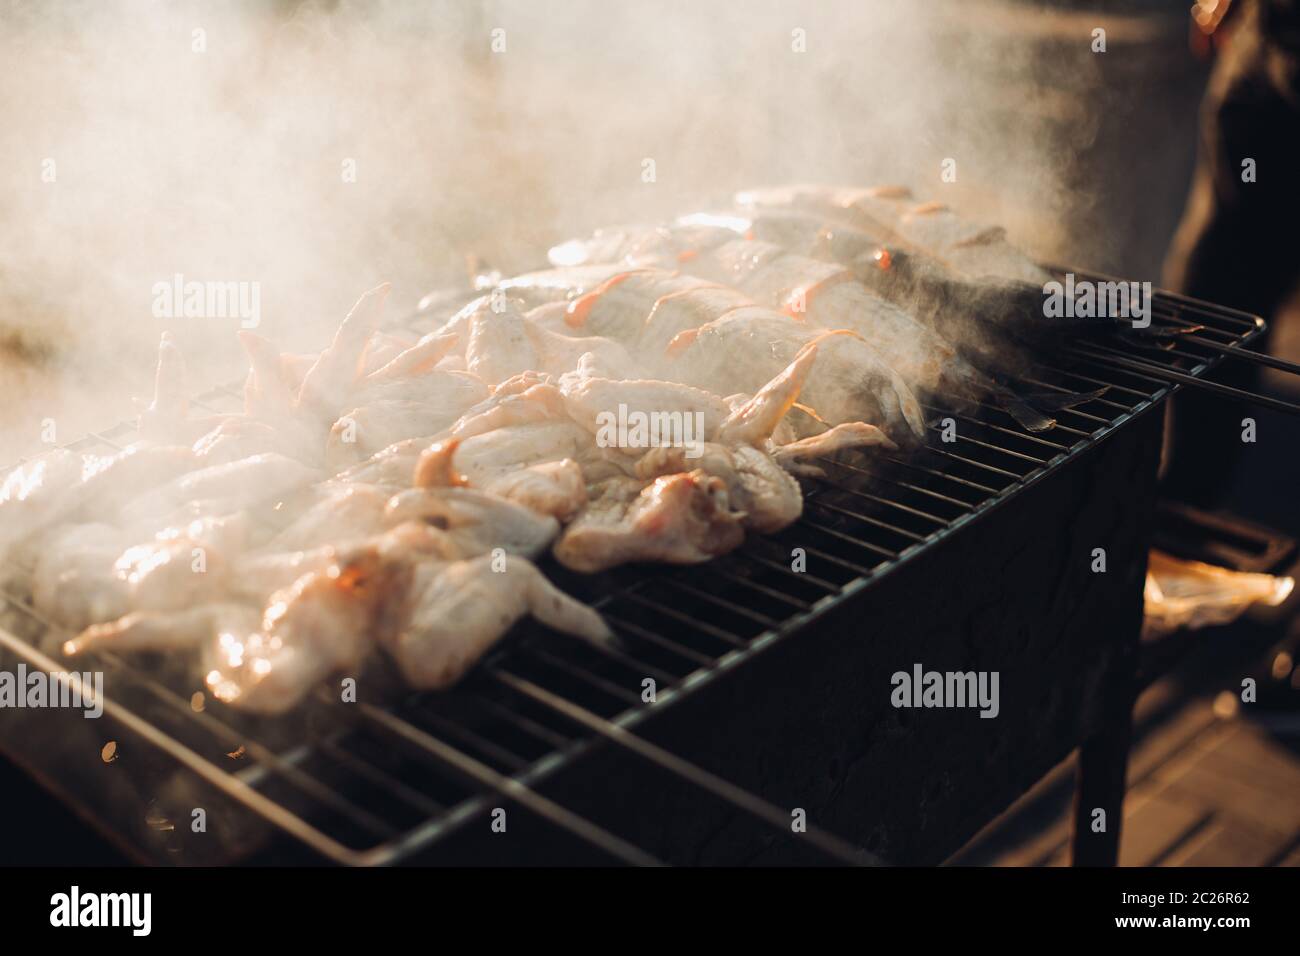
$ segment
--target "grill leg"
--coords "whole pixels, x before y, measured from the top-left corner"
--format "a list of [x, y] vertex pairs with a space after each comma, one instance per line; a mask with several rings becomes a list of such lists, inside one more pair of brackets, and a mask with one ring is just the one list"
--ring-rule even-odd
[[[1102, 728], [1079, 747], [1071, 845], [1073, 866], [1115, 866], [1118, 862], [1128, 758], [1132, 727], [1133, 696], [1128, 693], [1120, 706], [1114, 707]], [[1099, 808], [1105, 810], [1105, 828], [1103, 832], [1095, 832], [1095, 811]]]

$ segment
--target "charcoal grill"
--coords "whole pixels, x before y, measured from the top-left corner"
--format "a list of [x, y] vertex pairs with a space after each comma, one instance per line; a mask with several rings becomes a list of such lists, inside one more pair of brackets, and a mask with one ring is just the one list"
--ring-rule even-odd
[[[1161, 292], [1152, 306], [1157, 326], [1200, 330], [1169, 343], [1098, 337], [1042, 362], [1021, 384], [1035, 391], [1108, 391], [1058, 415], [1055, 430], [1030, 435], [996, 405], [926, 408], [936, 434], [923, 450], [908, 456], [849, 453], [821, 462], [825, 475], [808, 483], [806, 516], [792, 528], [701, 567], [627, 568], [589, 578], [545, 567], [562, 586], [600, 609], [619, 637], [604, 650], [524, 623], [454, 691], [439, 694], [401, 692], [381, 661], [359, 677], [360, 702], [342, 703], [323, 693], [286, 718], [256, 719], [209, 700], [196, 710], [194, 675], [169, 669], [168, 661], [101, 655], [85, 666], [105, 671], [105, 716], [88, 721], [75, 711], [0, 710], [0, 748], [133, 858], [146, 862], [521, 863], [679, 863], [940, 862], [1074, 748], [1084, 743], [1081, 808], [1118, 801], [1161, 434], [1160, 406], [1182, 375], [1196, 379], [1262, 331], [1262, 321], [1238, 312]], [[917, 663], [936, 670], [999, 670], [1002, 714], [984, 721], [973, 711], [893, 709], [888, 676]], [[9, 568], [0, 609], [0, 667], [59, 668], [41, 650], [48, 628], [26, 598], [23, 568]], [[123, 424], [67, 447], [101, 452], [131, 442], [135, 425]], [[242, 403], [238, 388], [218, 388], [198, 398], [200, 408], [229, 412]], [[940, 417], [957, 421], [956, 442], [939, 441]], [[1092, 548], [1107, 549], [1107, 573], [1092, 573]], [[802, 549], [807, 568], [793, 570], [794, 549]], [[116, 742], [116, 759], [101, 759], [107, 741]], [[206, 827], [194, 832], [195, 809], [202, 809]], [[808, 832], [790, 825], [802, 809]], [[492, 826], [505, 808], [505, 833]]]

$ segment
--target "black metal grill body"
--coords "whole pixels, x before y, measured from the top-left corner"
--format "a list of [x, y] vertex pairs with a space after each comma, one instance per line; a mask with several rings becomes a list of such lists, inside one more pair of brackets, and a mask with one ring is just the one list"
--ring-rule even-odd
[[[937, 863], [1098, 727], [1132, 670], [1153, 507], [1165, 382], [1094, 359], [1051, 359], [1023, 383], [1026, 388], [1084, 390], [1109, 383], [1106, 397], [1058, 414], [1059, 428], [1033, 437], [993, 406], [957, 412], [958, 440], [903, 458], [854, 454], [825, 463], [826, 477], [809, 484], [805, 518], [778, 536], [752, 539], [738, 552], [699, 568], [626, 568], [587, 579], [547, 567], [562, 585], [601, 608], [620, 640], [604, 653], [531, 624], [520, 628], [453, 693], [405, 694], [379, 659], [360, 677], [361, 703], [344, 705], [323, 695], [282, 720], [258, 720], [209, 702], [200, 714], [190, 704], [198, 679], [175, 661], [103, 658], [109, 707], [97, 722], [70, 711], [0, 710], [0, 747], [135, 856], [152, 862], [529, 863], [608, 862], [610, 846], [578, 838], [535, 793], [667, 861], [679, 863], [814, 862], [819, 856], [797, 835], [760, 825], [646, 760], [610, 744], [522, 691], [521, 679], [654, 742], [895, 863]], [[1001, 713], [985, 721], [973, 710], [901, 710], [890, 706], [890, 675], [918, 664], [931, 671], [999, 671]], [[59, 665], [38, 650], [52, 641], [12, 579], [0, 620], [0, 667]], [[1159, 323], [1204, 325], [1217, 342], [1242, 344], [1258, 333], [1258, 319], [1163, 295], [1155, 305]], [[1172, 350], [1138, 345], [1146, 360], [1201, 375], [1220, 358], [1189, 341]], [[218, 411], [237, 405], [238, 393], [220, 389], [201, 400]], [[131, 441], [129, 425], [77, 445]], [[1093, 548], [1106, 549], [1107, 572], [1092, 572]], [[497, 807], [506, 809], [506, 833], [490, 826]], [[806, 570], [792, 571], [793, 549], [804, 549]], [[641, 699], [647, 677], [656, 681], [656, 702]], [[207, 826], [192, 827], [199, 808]]]

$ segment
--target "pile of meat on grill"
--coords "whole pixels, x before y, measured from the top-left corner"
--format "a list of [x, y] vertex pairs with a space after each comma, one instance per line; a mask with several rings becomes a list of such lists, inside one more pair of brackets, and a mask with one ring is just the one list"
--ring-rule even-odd
[[803, 503], [797, 476], [817, 470], [815, 459], [846, 448], [907, 448], [927, 427], [920, 403], [939, 395], [948, 406], [993, 396], [1029, 428], [1049, 427], [1051, 418], [998, 383], [1021, 362], [1036, 329], [1023, 319], [1049, 277], [1007, 243], [1003, 230], [973, 224], [900, 188], [790, 187], [737, 194], [733, 208], [653, 226], [611, 229], [552, 248], [550, 269], [492, 282], [450, 317], [427, 310], [429, 332], [419, 339], [380, 327], [386, 286], [364, 294], [320, 354], [290, 355], [251, 331], [240, 333], [250, 361], [243, 413], [205, 417], [187, 405], [184, 361], [173, 339], [162, 336], [154, 401], [141, 416], [139, 441], [107, 458], [56, 450], [11, 472], [0, 493], [0, 552], [27, 557], [32, 603], [55, 627], [61, 653], [193, 649], [211, 695], [260, 714], [285, 711], [331, 674], [347, 673], [377, 648], [390, 656], [412, 686], [440, 688], [456, 681], [515, 621], [528, 614], [558, 630], [601, 642], [609, 633], [599, 614], [556, 588], [533, 563], [547, 551], [569, 569], [591, 573], [629, 562], [697, 563], [736, 548], [747, 534], [774, 533], [798, 519]]

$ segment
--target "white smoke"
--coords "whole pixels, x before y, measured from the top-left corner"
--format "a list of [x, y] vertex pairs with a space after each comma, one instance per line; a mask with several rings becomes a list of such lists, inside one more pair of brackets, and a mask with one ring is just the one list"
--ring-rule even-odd
[[[1063, 142], [1039, 120], [1062, 109], [1061, 92], [1035, 80], [1042, 66], [1029, 43], [989, 27], [980, 5], [929, 0], [618, 4], [588, 0], [192, 3], [66, 0], [0, 5], [0, 216], [0, 365], [6, 402], [0, 416], [0, 458], [29, 453], [51, 417], [63, 442], [128, 410], [128, 396], [146, 394], [158, 334], [170, 328], [190, 361], [196, 388], [234, 376], [241, 365], [234, 334], [238, 318], [157, 318], [150, 290], [180, 273], [197, 281], [259, 283], [262, 332], [290, 350], [318, 347], [361, 290], [391, 279], [394, 303], [410, 305], [436, 284], [463, 279], [466, 256], [507, 271], [532, 267], [555, 240], [603, 223], [663, 217], [722, 202], [738, 187], [782, 181], [909, 182], [919, 192], [1010, 226], [1013, 238], [1037, 253], [1060, 251], [1062, 187], [1072, 151], [1092, 134], [1085, 120]], [[1094, 67], [1084, 34], [1074, 70], [1081, 85]], [[941, 162], [956, 159], [957, 182], [940, 182]]]

